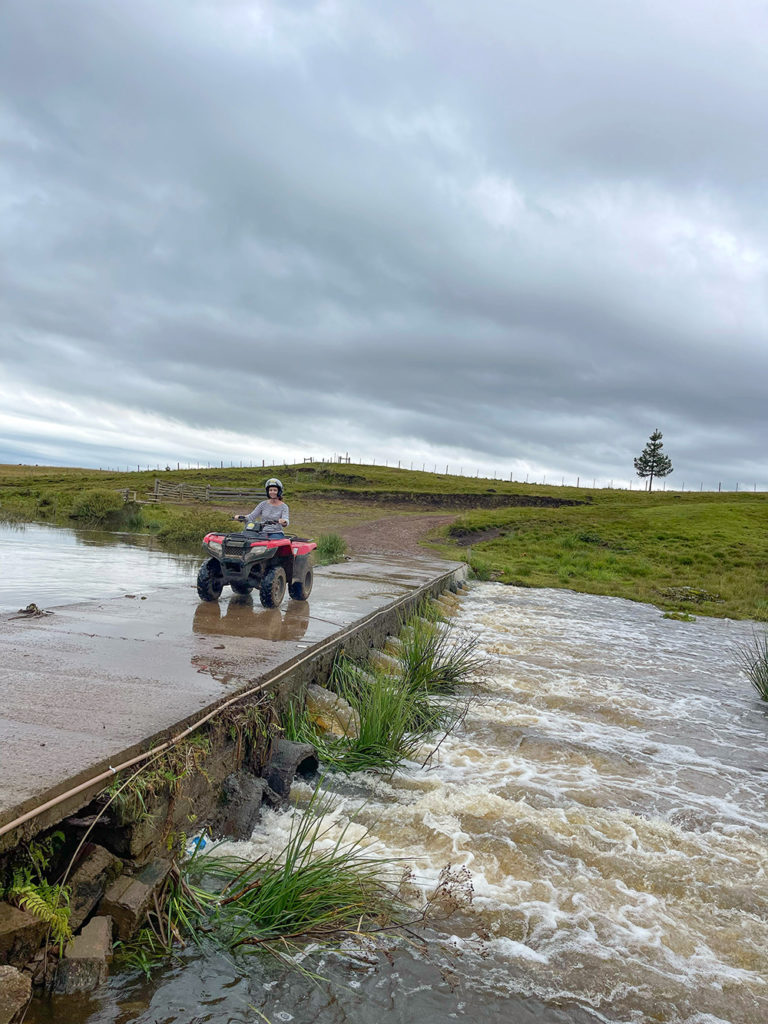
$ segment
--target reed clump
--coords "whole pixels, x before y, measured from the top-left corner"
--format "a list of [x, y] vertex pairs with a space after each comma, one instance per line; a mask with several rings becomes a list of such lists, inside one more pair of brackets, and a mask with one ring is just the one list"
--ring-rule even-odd
[[331, 737], [319, 733], [304, 711], [292, 707], [285, 723], [286, 735], [292, 739], [310, 743], [316, 748], [320, 760], [332, 771], [348, 774], [364, 770], [393, 773], [400, 765], [419, 756], [426, 740], [432, 741], [432, 753], [466, 715], [471, 695], [459, 691], [483, 665], [477, 654], [478, 638], [460, 634], [448, 625], [416, 615], [402, 625], [398, 646], [399, 656], [383, 666], [374, 662], [362, 666], [344, 655], [337, 659], [328, 685], [359, 713], [359, 730], [356, 736]]
[[336, 533], [325, 533], [318, 536], [315, 557], [317, 564], [325, 565], [338, 563], [344, 561], [346, 550], [346, 543], [342, 537]]
[[751, 639], [738, 646], [736, 652], [741, 667], [749, 679], [752, 685], [762, 699], [768, 702], [768, 630], [761, 634], [753, 632]]
[[69, 513], [70, 518], [84, 520], [92, 524], [103, 523], [107, 522], [123, 510], [125, 503], [123, 496], [116, 491], [104, 489], [90, 489], [84, 491], [75, 498]]
[[408, 878], [390, 861], [371, 856], [365, 846], [366, 835], [351, 836], [352, 819], [341, 829], [336, 824], [332, 798], [319, 787], [304, 811], [295, 810], [287, 843], [276, 855], [251, 859], [222, 853], [219, 846], [175, 865], [142, 931], [133, 941], [120, 945], [116, 953], [123, 964], [150, 974], [153, 967], [180, 948], [192, 944], [205, 948], [215, 948], [235, 957], [262, 950], [288, 960], [303, 940], [325, 945], [348, 936], [361, 938], [405, 928], [443, 913], [446, 899], [454, 901], [452, 909], [471, 900], [471, 883], [467, 873], [444, 871], [436, 889], [415, 908], [403, 895]]

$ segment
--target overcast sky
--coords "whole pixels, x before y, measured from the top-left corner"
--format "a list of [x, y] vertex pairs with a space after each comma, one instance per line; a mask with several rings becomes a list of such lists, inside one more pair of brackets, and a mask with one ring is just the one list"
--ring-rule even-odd
[[0, 461], [91, 466], [276, 460], [332, 455], [525, 478], [639, 485], [631, 461], [658, 427], [675, 469], [666, 486], [768, 488], [768, 5], [765, 0], [337, 0], [1, 0], [0, 13]]

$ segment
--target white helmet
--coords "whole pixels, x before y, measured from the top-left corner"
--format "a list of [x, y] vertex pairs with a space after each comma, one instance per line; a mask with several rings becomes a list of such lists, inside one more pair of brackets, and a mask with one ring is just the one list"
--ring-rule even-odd
[[276, 478], [271, 478], [266, 481], [265, 488], [265, 492], [268, 499], [269, 497], [269, 489], [272, 487], [277, 487], [278, 491], [278, 498], [282, 498], [283, 494], [283, 486], [280, 480]]

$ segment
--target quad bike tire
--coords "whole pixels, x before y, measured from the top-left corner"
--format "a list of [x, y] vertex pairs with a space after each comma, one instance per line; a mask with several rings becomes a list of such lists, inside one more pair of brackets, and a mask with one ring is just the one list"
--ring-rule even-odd
[[309, 567], [301, 580], [296, 580], [289, 585], [289, 593], [292, 600], [299, 601], [306, 601], [311, 593], [313, 582], [313, 569]]
[[218, 601], [223, 589], [223, 581], [220, 569], [216, 560], [211, 558], [206, 560], [200, 567], [197, 578], [197, 591], [200, 598], [205, 601], [211, 602]]
[[238, 595], [245, 596], [251, 593], [253, 589], [253, 585], [244, 582], [236, 581], [230, 584], [233, 592]]
[[265, 607], [278, 607], [281, 603], [285, 594], [287, 583], [286, 573], [281, 566], [276, 566], [268, 571], [264, 576], [259, 587], [259, 592], [261, 604]]

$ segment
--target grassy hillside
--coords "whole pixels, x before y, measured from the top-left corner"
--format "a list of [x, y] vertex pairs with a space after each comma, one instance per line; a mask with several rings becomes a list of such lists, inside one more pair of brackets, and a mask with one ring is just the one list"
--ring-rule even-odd
[[516, 508], [474, 512], [460, 518], [448, 530], [450, 541], [442, 549], [454, 558], [460, 550], [481, 576], [526, 586], [566, 587], [585, 592], [619, 596], [653, 603], [674, 612], [768, 620], [768, 495], [663, 494], [653, 495], [598, 491], [591, 505], [557, 509]]
[[[261, 487], [268, 474], [283, 479], [297, 529], [314, 534], [385, 516], [412, 514], [421, 510], [459, 512], [456, 522], [433, 541], [445, 556], [468, 560], [480, 576], [520, 585], [560, 587], [651, 602], [670, 612], [768, 619], [768, 495], [595, 490], [524, 484], [381, 467], [317, 464], [308, 466], [124, 472], [0, 465], [0, 518], [68, 523], [74, 504], [86, 489], [129, 489], [140, 501], [152, 491], [156, 475], [168, 482], [243, 488]], [[243, 510], [240, 503], [232, 507], [143, 505], [126, 516], [121, 528], [158, 532], [167, 542], [193, 540], [210, 528], [223, 528], [232, 512]], [[507, 497], [512, 501], [576, 501], [584, 504], [549, 507], [471, 507], [472, 503], [497, 502]], [[456, 509], [462, 495], [471, 503], [468, 510]]]

